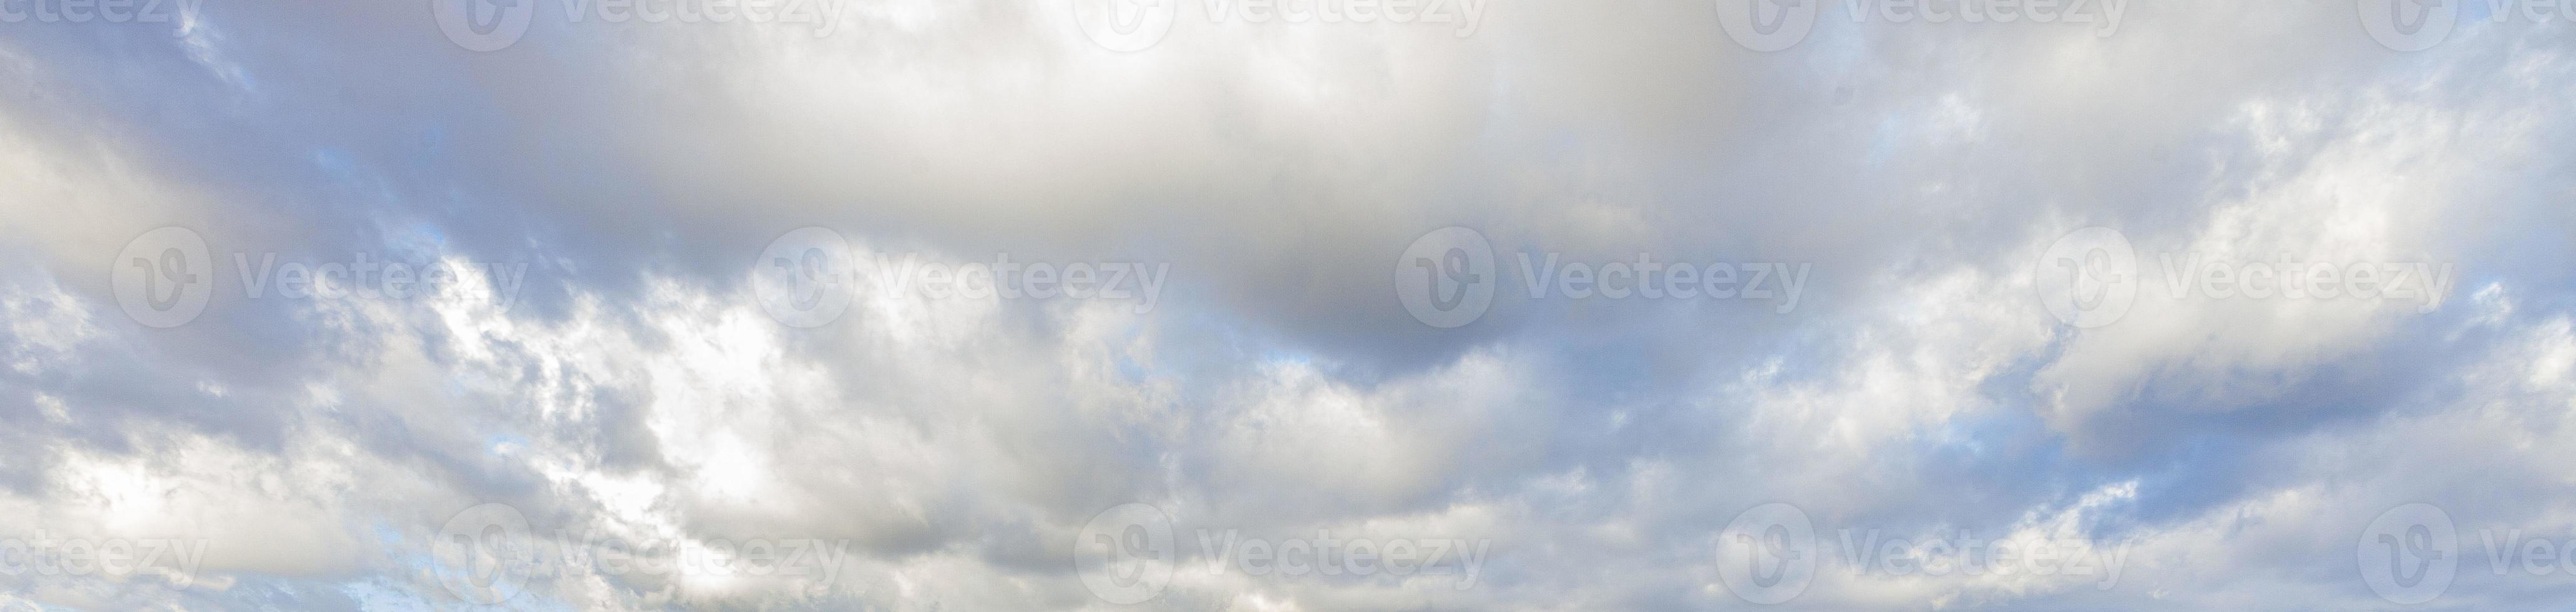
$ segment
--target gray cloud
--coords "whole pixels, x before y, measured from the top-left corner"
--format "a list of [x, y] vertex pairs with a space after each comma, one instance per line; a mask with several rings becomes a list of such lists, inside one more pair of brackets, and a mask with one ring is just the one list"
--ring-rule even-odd
[[[1020, 610], [1110, 608], [1076, 569], [1084, 524], [1118, 504], [1149, 503], [1170, 515], [1183, 561], [1152, 609], [1735, 609], [1720, 533], [1748, 507], [1785, 501], [1815, 521], [1823, 569], [1786, 608], [2283, 609], [2381, 606], [2353, 552], [2376, 516], [2403, 503], [2432, 502], [2459, 524], [2461, 571], [2431, 608], [2524, 607], [2549, 600], [2551, 577], [2487, 572], [2479, 534], [2567, 530], [2560, 416], [2576, 399], [2569, 235], [2567, 22], [2468, 22], [2434, 49], [2400, 54], [2373, 41], [2350, 4], [2139, 3], [2107, 37], [2077, 24], [1853, 23], [1837, 1], [1797, 47], [1756, 54], [1730, 40], [1709, 3], [1491, 3], [1470, 37], [1433, 24], [1208, 24], [1192, 2], [1153, 48], [1117, 54], [1087, 41], [1064, 3], [851, 2], [835, 35], [790, 25], [568, 21], [557, 2], [538, 2], [526, 36], [498, 52], [460, 49], [416, 3], [210, 3], [185, 23], [1, 23], [0, 143], [0, 500], [1, 536], [205, 542], [200, 567], [129, 575], [0, 575], [0, 602], [63, 606], [368, 609], [458, 606], [437, 541], [462, 509], [499, 502], [524, 515], [540, 547], [818, 538], [847, 548], [828, 580], [584, 571], [533, 574], [515, 607]], [[1150, 312], [1110, 300], [945, 299], [863, 283], [829, 324], [793, 328], [765, 314], [751, 273], [770, 241], [800, 227], [833, 228], [863, 257], [1170, 264], [1170, 281]], [[2243, 261], [2441, 262], [2458, 270], [2441, 303], [2164, 296], [2160, 253]], [[1641, 255], [1672, 262], [1789, 262], [1814, 270], [1794, 310], [1753, 300], [1583, 299], [1520, 292], [1518, 255], [1600, 264]], [[1846, 528], [1906, 538], [2030, 537], [2128, 554], [2122, 578], [1857, 573], [1833, 548]], [[1483, 539], [1492, 545], [1470, 589], [1444, 575], [1296, 576], [1231, 571], [1199, 538], [1227, 530], [1251, 538]], [[516, 296], [319, 299], [247, 292], [233, 255], [304, 263], [449, 260], [526, 266]], [[1457, 330], [1422, 325], [1391, 295], [1398, 255], [1427, 231], [1473, 227], [1504, 261], [1490, 312]], [[2050, 316], [2033, 281], [2052, 242], [2087, 225], [2115, 228], [2138, 250], [2140, 297], [2118, 322], [2082, 330]], [[165, 225], [198, 231], [213, 251], [213, 294], [201, 316], [165, 330], [126, 317], [109, 267], [131, 239]]]

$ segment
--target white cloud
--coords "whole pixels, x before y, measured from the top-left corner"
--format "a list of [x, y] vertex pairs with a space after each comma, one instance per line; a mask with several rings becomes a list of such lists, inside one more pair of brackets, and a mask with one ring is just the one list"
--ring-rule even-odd
[[[750, 24], [569, 23], [547, 2], [524, 40], [489, 54], [463, 52], [413, 5], [221, 4], [179, 30], [16, 23], [0, 41], [0, 79], [27, 84], [0, 111], [0, 524], [73, 538], [204, 540], [202, 567], [119, 576], [0, 575], [0, 601], [88, 608], [441, 608], [456, 604], [433, 549], [460, 509], [506, 503], [541, 545], [586, 550], [591, 537], [702, 548], [757, 538], [844, 542], [824, 578], [586, 571], [533, 574], [512, 606], [1112, 610], [1076, 571], [1077, 534], [1105, 508], [1143, 502], [1169, 514], [1184, 561], [1150, 609], [1736, 609], [1711, 538], [1747, 507], [1788, 502], [1815, 521], [1828, 550], [1845, 527], [1915, 540], [1961, 531], [2129, 555], [2116, 585], [2085, 576], [1869, 574], [1832, 561], [1791, 608], [2131, 609], [2373, 607], [2352, 547], [2375, 516], [2405, 502], [2441, 505], [2464, 529], [2564, 533], [2576, 516], [2563, 416], [2576, 410], [2576, 335], [2569, 322], [2569, 100], [2563, 24], [2478, 25], [2421, 54], [2377, 47], [2344, 5], [2140, 4], [2119, 29], [1824, 22], [1796, 49], [1756, 55], [1727, 40], [1707, 2], [1492, 3], [1471, 37], [1423, 24], [1205, 24], [1190, 14], [1151, 50], [1115, 53], [1086, 40], [1060, 2], [853, 2], [838, 34]], [[1421, 233], [1452, 224], [1491, 236], [1499, 256], [1813, 263], [1813, 284], [1793, 312], [1709, 302], [1505, 297], [1484, 319], [1452, 331], [1417, 325], [1389, 295], [1388, 260]], [[936, 297], [860, 283], [841, 317], [809, 329], [771, 319], [747, 270], [767, 240], [812, 225], [851, 236], [861, 256], [1170, 263], [1171, 282], [1151, 310], [1116, 301]], [[2210, 260], [2451, 264], [2455, 287], [2421, 300], [2239, 299], [2167, 295], [2162, 253]], [[1290, 576], [1229, 570], [1196, 544], [1203, 530], [1261, 537], [1490, 540], [1475, 575]], [[231, 255], [316, 263], [356, 258], [523, 265], [524, 278], [470, 276], [433, 297], [316, 299], [242, 292]], [[2140, 298], [2119, 322], [2081, 331], [2052, 318], [2031, 282], [2040, 252], [2081, 226], [2116, 227], [2140, 250]], [[135, 236], [165, 225], [201, 232], [219, 260], [206, 313], [176, 328], [146, 328], [123, 315], [104, 264]], [[2442, 607], [2528, 608], [2558, 581], [2484, 572], [2473, 546]]]

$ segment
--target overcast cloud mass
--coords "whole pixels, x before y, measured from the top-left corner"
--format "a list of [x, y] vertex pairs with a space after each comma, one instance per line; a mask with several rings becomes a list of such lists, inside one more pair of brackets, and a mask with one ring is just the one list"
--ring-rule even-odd
[[0, 609], [595, 610], [2532, 610], [2576, 607], [2576, 4], [2527, 0], [1680, 0], [0, 0]]

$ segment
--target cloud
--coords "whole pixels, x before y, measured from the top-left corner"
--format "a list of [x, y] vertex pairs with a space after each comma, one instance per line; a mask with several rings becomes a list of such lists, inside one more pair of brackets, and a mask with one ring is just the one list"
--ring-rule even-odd
[[[2339, 5], [2139, 4], [2117, 26], [1851, 21], [1836, 2], [1794, 48], [1755, 54], [1730, 39], [1707, 3], [1491, 3], [1471, 31], [1443, 24], [1211, 21], [1191, 2], [1151, 48], [1121, 54], [1088, 40], [1067, 2], [848, 2], [827, 36], [799, 24], [618, 22], [539, 1], [525, 35], [497, 52], [463, 50], [414, 4], [209, 3], [176, 23], [0, 23], [0, 78], [27, 85], [0, 101], [0, 534], [0, 564], [13, 538], [204, 548], [127, 571], [0, 573], [0, 603], [89, 607], [436, 609], [508, 590], [508, 607], [971, 610], [1111, 609], [1085, 582], [1086, 527], [1123, 503], [1152, 506], [1172, 531], [1173, 573], [1146, 608], [1304, 610], [1741, 608], [1722, 537], [1749, 508], [1783, 502], [1813, 523], [1818, 571], [1786, 608], [2112, 609], [2362, 607], [2384, 604], [2353, 548], [2390, 508], [2429, 502], [2458, 524], [2460, 571], [2432, 608], [2524, 607], [2549, 600], [2550, 577], [2488, 570], [2480, 536], [2565, 533], [2571, 517], [2560, 416], [2576, 406], [2570, 231], [2566, 22], [2470, 22], [2429, 51], [2391, 52]], [[1750, 300], [1588, 299], [1521, 293], [1506, 273], [1488, 314], [1457, 330], [1422, 325], [1392, 296], [1394, 259], [1426, 231], [1474, 228], [1503, 260], [1784, 262], [1813, 267], [1796, 307]], [[814, 326], [786, 325], [759, 277], [764, 245], [807, 226], [847, 236], [851, 261], [1133, 263], [1169, 268], [1153, 300], [961, 296], [854, 281], [846, 310]], [[2135, 300], [2115, 322], [2083, 329], [2053, 315], [2043, 297], [2051, 245], [2082, 227], [2112, 227], [2136, 249]], [[114, 258], [140, 235], [185, 227], [208, 244], [206, 308], [175, 327], [145, 327], [119, 303]], [[2291, 262], [2449, 270], [2428, 293], [2387, 299], [2218, 296], [2176, 267], [2280, 268]], [[1244, 570], [1237, 541], [1471, 542], [1490, 547], [1468, 567], [1360, 575]], [[1979, 559], [1935, 544], [2028, 540], [2126, 564], [2109, 576], [1893, 572], [1842, 549], [1842, 537], [1876, 533], [1920, 558]], [[269, 259], [317, 268], [363, 260], [465, 269], [433, 292], [313, 297], [270, 287], [241, 267]], [[455, 590], [486, 563], [440, 551], [483, 504], [502, 504], [553, 562]], [[774, 575], [735, 571], [753, 541], [818, 545]], [[684, 564], [690, 569], [613, 566], [602, 554]]]

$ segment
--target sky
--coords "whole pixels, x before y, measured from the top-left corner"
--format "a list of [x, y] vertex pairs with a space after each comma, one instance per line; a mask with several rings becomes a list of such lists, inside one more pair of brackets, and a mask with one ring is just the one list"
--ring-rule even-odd
[[2576, 2], [2378, 0], [1591, 0], [0, 0], [0, 609], [1184, 611], [1643, 610], [2576, 610], [2576, 107]]

